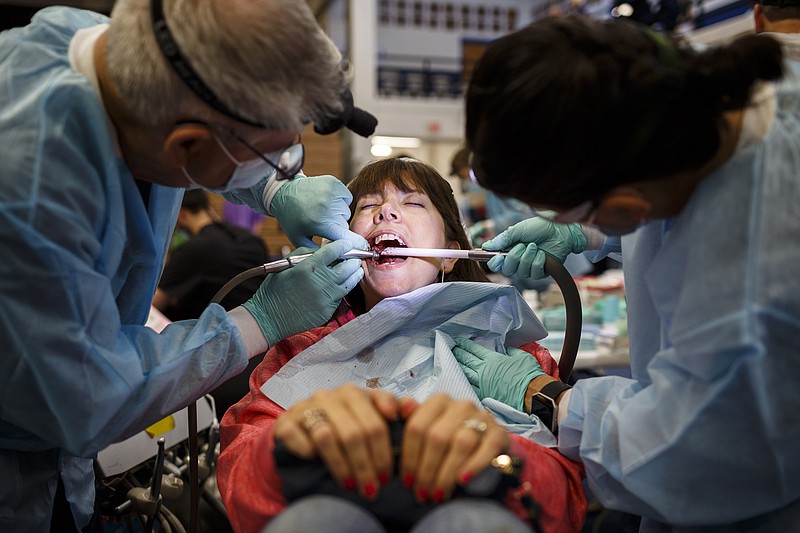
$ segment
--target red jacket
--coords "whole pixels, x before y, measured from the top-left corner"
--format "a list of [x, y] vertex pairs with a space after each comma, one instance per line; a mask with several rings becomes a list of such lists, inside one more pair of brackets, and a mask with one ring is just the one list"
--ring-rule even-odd
[[[260, 387], [293, 357], [354, 318], [355, 314], [349, 310], [334, 318], [326, 325], [286, 339], [269, 350], [263, 360], [250, 377], [250, 392], [240, 401], [226, 412], [221, 423], [221, 454], [218, 461], [217, 476], [219, 488], [233, 528], [237, 533], [260, 532], [269, 521], [286, 507], [287, 503], [282, 493], [282, 481], [276, 471], [273, 455], [273, 424], [284, 409], [269, 399], [260, 391]], [[586, 504], [582, 482], [583, 469], [580, 465], [561, 455], [556, 449], [545, 447], [513, 434], [510, 453], [524, 459], [523, 480], [530, 483], [532, 494], [541, 507], [540, 524], [546, 533], [576, 532], [580, 530], [585, 516]], [[557, 364], [546, 349], [534, 342], [521, 347], [535, 356], [546, 373], [557, 377]], [[522, 517], [522, 509], [510, 496], [506, 505]]]

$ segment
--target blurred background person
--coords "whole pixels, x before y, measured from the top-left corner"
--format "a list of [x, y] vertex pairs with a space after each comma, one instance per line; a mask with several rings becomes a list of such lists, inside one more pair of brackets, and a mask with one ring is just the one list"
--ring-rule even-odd
[[236, 204], [224, 201], [222, 211], [222, 217], [224, 221], [246, 229], [256, 235], [260, 234], [262, 225], [265, 217], [264, 215], [255, 211], [245, 204]]
[[800, 61], [800, 0], [759, 0], [753, 5], [754, 27], [756, 33], [766, 33], [781, 42], [785, 56], [796, 61]]
[[486, 190], [478, 184], [471, 180], [469, 172], [470, 168], [470, 153], [468, 148], [460, 148], [453, 156], [451, 160], [451, 167], [450, 176], [458, 178], [459, 182], [460, 195], [459, 208], [461, 212], [464, 223], [467, 227], [486, 218]]
[[[177, 228], [186, 232], [190, 238], [171, 251], [153, 300], [153, 305], [172, 321], [199, 317], [221, 287], [238, 274], [269, 260], [268, 250], [262, 239], [243, 228], [220, 220], [217, 214], [211, 211], [208, 193], [202, 190], [188, 190], [184, 195], [178, 216]], [[231, 290], [221, 303], [227, 310], [243, 304], [258, 288], [264, 277], [255, 277], [246, 280]]]

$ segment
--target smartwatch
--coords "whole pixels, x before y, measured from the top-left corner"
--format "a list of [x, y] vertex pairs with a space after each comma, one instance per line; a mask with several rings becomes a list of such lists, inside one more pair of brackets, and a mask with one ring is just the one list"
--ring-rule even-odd
[[555, 435], [557, 432], [558, 410], [558, 405], [555, 399], [562, 393], [572, 387], [560, 381], [553, 381], [544, 386], [541, 390], [533, 394], [531, 400], [531, 413], [537, 416], [542, 422]]

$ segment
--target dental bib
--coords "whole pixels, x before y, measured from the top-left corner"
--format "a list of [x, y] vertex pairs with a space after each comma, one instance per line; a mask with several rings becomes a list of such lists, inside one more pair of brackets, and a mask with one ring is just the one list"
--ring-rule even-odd
[[434, 393], [444, 393], [458, 400], [469, 400], [488, 409], [508, 430], [547, 446], [555, 445], [554, 437], [537, 418], [492, 399], [479, 400], [463, 373], [451, 350], [455, 337], [469, 338], [494, 351], [505, 353], [505, 346], [519, 346], [544, 338], [548, 333], [514, 287], [489, 283], [450, 282], [426, 286], [404, 295], [385, 299], [368, 312], [348, 322], [293, 358], [260, 388], [263, 393], [285, 409], [321, 389], [333, 389], [347, 383], [384, 390], [396, 396], [410, 396], [421, 403]]

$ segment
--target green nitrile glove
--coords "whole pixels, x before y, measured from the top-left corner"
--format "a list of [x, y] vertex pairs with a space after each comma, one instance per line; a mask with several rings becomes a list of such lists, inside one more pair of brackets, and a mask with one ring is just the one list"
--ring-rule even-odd
[[535, 217], [517, 223], [482, 245], [483, 249], [489, 251], [510, 250], [506, 256], [497, 255], [487, 263], [487, 267], [494, 272], [502, 271], [505, 276], [518, 276], [537, 279], [547, 277], [544, 272], [545, 252], [553, 256], [562, 263], [570, 253], [582, 253], [588, 245], [588, 239], [579, 224], [556, 224], [541, 217]]
[[289, 336], [320, 326], [330, 319], [343, 297], [351, 291], [364, 275], [360, 259], [348, 259], [332, 266], [333, 262], [355, 247], [352, 240], [342, 239], [323, 246], [310, 257], [286, 270], [268, 275], [254, 295], [242, 305], [253, 315], [270, 346]]
[[312, 239], [316, 235], [331, 241], [347, 238], [361, 240], [364, 245], [352, 248], [366, 249], [366, 240], [350, 231], [348, 223], [351, 214], [349, 207], [352, 200], [352, 194], [342, 182], [333, 176], [327, 175], [309, 177], [299, 175], [281, 185], [271, 202], [269, 212], [273, 214], [278, 221], [283, 231], [296, 247], [318, 247]]
[[462, 368], [469, 382], [480, 399], [489, 397], [502, 402], [524, 413], [524, 399], [530, 381], [545, 373], [535, 357], [529, 353], [517, 348], [509, 347], [507, 355], [490, 350], [471, 340], [457, 337], [452, 352]]

